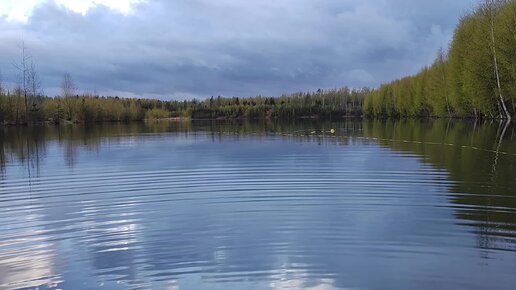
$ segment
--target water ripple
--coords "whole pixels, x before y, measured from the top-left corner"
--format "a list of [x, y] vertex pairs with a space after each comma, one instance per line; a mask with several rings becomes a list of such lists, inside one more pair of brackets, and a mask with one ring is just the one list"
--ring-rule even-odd
[[[258, 137], [222, 138], [215, 141], [208, 134], [197, 132], [194, 139], [176, 134], [152, 135], [129, 134], [118, 142], [103, 142], [94, 150], [80, 149], [73, 162], [57, 153], [61, 151], [59, 143], [46, 143], [47, 159], [34, 170], [33, 161], [8, 163], [0, 183], [0, 289], [36, 288], [91, 289], [102, 287], [109, 289], [412, 289], [510, 289], [516, 282], [516, 200], [514, 176], [495, 172], [496, 168], [483, 166], [469, 175], [460, 175], [471, 166], [457, 159], [456, 169], [442, 166], [444, 161], [437, 154], [433, 163], [415, 147], [409, 153], [404, 146], [453, 147], [450, 142], [411, 141], [377, 137], [358, 136], [331, 137], [335, 143], [320, 143], [312, 137], [299, 140], [293, 133]], [[496, 160], [496, 166], [514, 166], [510, 154], [504, 151]], [[492, 160], [492, 150], [476, 150], [480, 160]], [[387, 148], [381, 142], [399, 143], [401, 147]]]

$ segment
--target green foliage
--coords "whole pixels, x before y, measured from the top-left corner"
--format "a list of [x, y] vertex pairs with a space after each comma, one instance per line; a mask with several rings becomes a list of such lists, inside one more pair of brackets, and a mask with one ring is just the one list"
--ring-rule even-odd
[[[172, 117], [181, 117], [197, 119], [273, 119], [312, 118], [329, 119], [361, 115], [365, 96], [369, 93], [369, 89], [351, 89], [346, 88], [327, 90], [319, 90], [315, 92], [299, 93], [277, 97], [266, 97], [260, 96], [248, 98], [234, 98], [214, 97], [200, 101], [195, 99], [188, 101], [166, 101], [147, 99], [130, 99], [114, 97], [103, 97], [87, 95], [49, 98], [45, 97], [31, 98], [30, 121], [34, 123], [41, 122], [52, 122], [57, 123], [63, 121], [78, 123], [117, 121], [134, 121], [146, 119], [160, 119]], [[17, 124], [27, 123], [23, 97], [18, 90], [16, 94], [0, 94], [0, 123]]]
[[159, 108], [155, 108], [146, 112], [146, 119], [153, 120], [169, 118], [170, 116], [170, 112], [166, 110]]
[[[46, 122], [54, 122], [67, 121], [81, 123], [90, 122], [113, 121], [124, 121], [141, 120], [145, 117], [145, 112], [136, 99], [123, 99], [108, 97], [75, 96], [63, 98], [54, 98], [42, 97], [33, 100], [29, 111], [31, 123]], [[23, 99], [21, 95], [0, 95], [0, 123], [15, 124], [21, 124], [26, 122]]]
[[[462, 18], [457, 26], [447, 57], [443, 51], [439, 52], [435, 61], [431, 66], [420, 71], [417, 75], [408, 77], [385, 84], [370, 93], [364, 101], [364, 115], [383, 117], [411, 116], [464, 117], [484, 117], [491, 118], [504, 116], [503, 105], [507, 106], [513, 116], [516, 112], [516, 0], [501, 0], [499, 1], [487, 1], [476, 9], [473, 13]], [[500, 78], [500, 90], [497, 81], [497, 72]]]
[[194, 100], [190, 102], [185, 102], [183, 109], [190, 118], [197, 119], [277, 119], [306, 118], [318, 118], [325, 119], [340, 118], [346, 116], [354, 116], [361, 115], [364, 97], [370, 91], [367, 89], [350, 89], [346, 87], [340, 89], [326, 90], [319, 90], [315, 92], [297, 93], [289, 95], [283, 95], [279, 97], [266, 97], [260, 96], [249, 98], [241, 98], [235, 97], [231, 98], [215, 97], [202, 101]]

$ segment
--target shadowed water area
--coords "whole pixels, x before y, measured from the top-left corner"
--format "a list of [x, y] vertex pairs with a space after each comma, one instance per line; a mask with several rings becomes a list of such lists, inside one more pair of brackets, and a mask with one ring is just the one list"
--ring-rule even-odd
[[495, 122], [431, 121], [360, 121], [333, 123], [304, 122], [292, 123], [148, 123], [0, 129], [0, 289], [98, 289], [300, 289], [321, 290], [356, 289], [513, 289], [516, 284], [516, 127]]

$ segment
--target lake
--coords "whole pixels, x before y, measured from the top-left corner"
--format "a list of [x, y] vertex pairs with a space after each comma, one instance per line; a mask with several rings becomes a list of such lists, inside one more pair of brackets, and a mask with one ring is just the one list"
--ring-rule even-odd
[[350, 120], [333, 123], [302, 121], [292, 123], [270, 122], [196, 122], [190, 123], [170, 122], [0, 129], [0, 289], [245, 289], [302, 289], [317, 290], [358, 289], [515, 289], [516, 278], [516, 126], [490, 122], [474, 122], [439, 120], [372, 121]]

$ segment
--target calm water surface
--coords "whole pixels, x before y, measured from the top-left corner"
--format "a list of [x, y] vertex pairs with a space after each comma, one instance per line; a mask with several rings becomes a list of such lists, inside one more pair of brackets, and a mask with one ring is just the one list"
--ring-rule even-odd
[[[350, 121], [338, 123], [259, 124], [167, 123], [62, 127], [0, 128], [0, 289], [265, 289], [300, 289], [321, 290], [356, 289], [516, 289], [516, 128], [495, 123], [476, 123], [437, 121], [368, 122]], [[327, 131], [336, 128], [335, 136]]]

